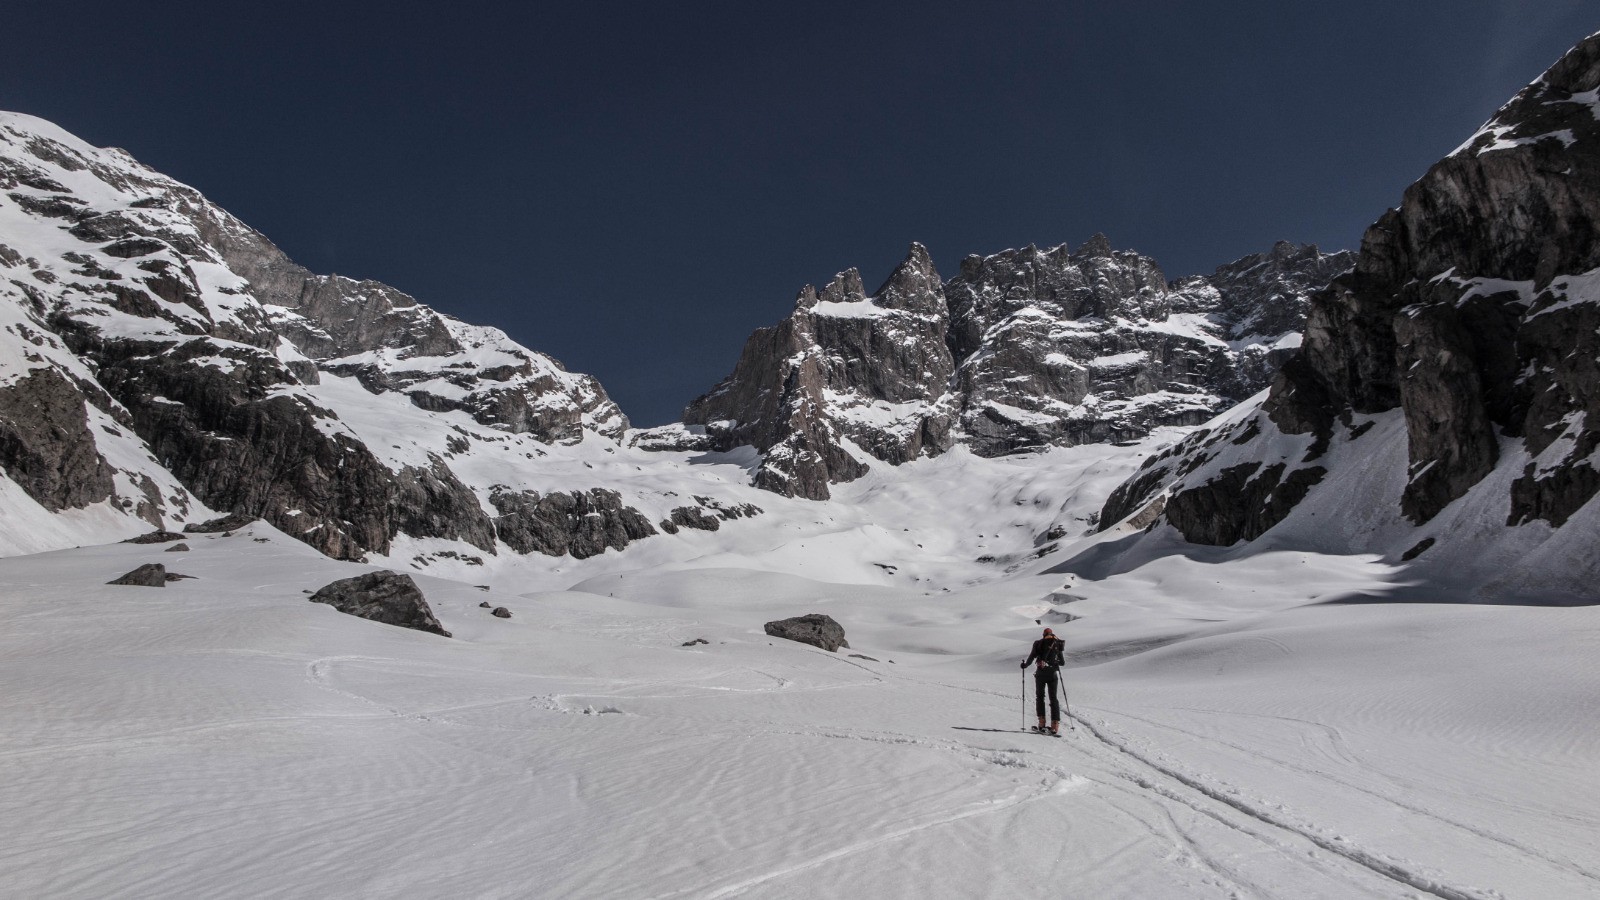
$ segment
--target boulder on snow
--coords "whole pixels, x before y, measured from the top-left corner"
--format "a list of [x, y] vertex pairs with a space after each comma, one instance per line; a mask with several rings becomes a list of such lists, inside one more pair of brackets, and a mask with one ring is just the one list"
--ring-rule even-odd
[[410, 576], [383, 570], [333, 582], [325, 586], [308, 598], [312, 602], [327, 604], [342, 612], [381, 623], [423, 631], [447, 637], [451, 637], [435, 617], [422, 593]]
[[491, 614], [496, 617], [503, 618], [512, 618], [512, 613], [508, 608], [502, 607], [497, 607], [492, 610]]
[[165, 567], [161, 564], [145, 564], [107, 583], [107, 584], [158, 587], [164, 587], [168, 579]]
[[808, 644], [833, 652], [841, 647], [848, 648], [844, 630], [835, 620], [825, 614], [809, 614], [770, 622], [764, 625], [767, 635]]
[[167, 548], [165, 552], [187, 552], [190, 550], [189, 546], [185, 543], [181, 542]]
[[162, 530], [158, 530], [121, 541], [124, 543], [145, 544], [163, 543], [182, 540], [183, 534]]
[[185, 525], [183, 529], [184, 533], [212, 533], [236, 531], [256, 521], [256, 517], [240, 513], [235, 513], [200, 523], [190, 523]]

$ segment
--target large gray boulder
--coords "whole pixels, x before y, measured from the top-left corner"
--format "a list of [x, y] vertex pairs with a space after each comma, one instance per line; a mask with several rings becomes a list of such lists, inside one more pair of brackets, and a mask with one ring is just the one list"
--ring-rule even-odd
[[109, 584], [120, 585], [156, 587], [164, 587], [169, 578], [162, 564], [145, 564], [107, 583]]
[[377, 622], [451, 637], [435, 617], [424, 596], [410, 576], [384, 570], [329, 583], [308, 598], [311, 602], [327, 604], [342, 612]]
[[826, 614], [809, 614], [801, 616], [768, 622], [764, 625], [767, 635], [808, 644], [833, 652], [842, 647], [849, 648], [842, 626]]

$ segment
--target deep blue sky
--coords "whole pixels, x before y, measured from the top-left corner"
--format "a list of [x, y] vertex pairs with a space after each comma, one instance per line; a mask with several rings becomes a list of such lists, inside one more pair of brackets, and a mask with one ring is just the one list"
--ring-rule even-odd
[[875, 286], [916, 239], [928, 245], [946, 278], [966, 253], [1082, 241], [1096, 231], [1158, 259], [1170, 277], [1208, 270], [1284, 238], [1348, 248], [1405, 187], [1600, 21], [1589, 0], [1342, 2], [1087, 2], [929, 3], [602, 3], [570, 4], [24, 3], [6, 11], [6, 52], [0, 55], [0, 107], [47, 117], [96, 144], [123, 146], [149, 165], [199, 188], [314, 270], [384, 280], [457, 317], [502, 327], [518, 340], [598, 377], [638, 425], [661, 424], [730, 369], [748, 332], [787, 315], [798, 287], [853, 265]]

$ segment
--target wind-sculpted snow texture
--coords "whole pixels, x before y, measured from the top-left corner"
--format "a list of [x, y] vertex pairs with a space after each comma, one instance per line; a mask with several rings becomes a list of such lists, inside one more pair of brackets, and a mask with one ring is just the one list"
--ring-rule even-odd
[[[1318, 509], [1325, 526], [1338, 496], [1360, 493], [1393, 521], [1343, 536], [1344, 548], [1408, 556], [1440, 577], [1480, 578], [1476, 593], [1490, 597], [1512, 585], [1539, 586], [1551, 599], [1592, 597], [1600, 566], [1593, 547], [1600, 439], [1600, 76], [1600, 34], [1582, 42], [1405, 192], [1402, 202], [1368, 229], [1355, 267], [1312, 298], [1302, 356], [1285, 367], [1257, 411], [1236, 415], [1189, 439], [1116, 492], [1101, 518], [1108, 526], [1141, 510], [1172, 525], [1189, 541], [1214, 545], [1259, 539], [1303, 507]], [[1373, 452], [1351, 450], [1359, 439]]]
[[[0, 113], [0, 465], [33, 505], [75, 517], [68, 531], [81, 540], [126, 534], [131, 516], [157, 526], [226, 511], [261, 516], [327, 554], [343, 558], [387, 553], [396, 534], [453, 541], [493, 554], [497, 539], [485, 506], [490, 484], [463, 484], [445, 456], [471, 455], [475, 434], [501, 454], [517, 443], [525, 460], [547, 445], [622, 438], [628, 422], [595, 381], [514, 343], [499, 331], [453, 321], [385, 284], [308, 273], [263, 237], [188, 187], [145, 168], [122, 151], [95, 148], [37, 118]], [[390, 420], [390, 433], [356, 435], [343, 415], [371, 403], [332, 386], [357, 383], [368, 397], [403, 397], [411, 409]], [[43, 549], [52, 539], [33, 545], [22, 535], [15, 549]]]
[[764, 455], [754, 483], [785, 495], [824, 499], [831, 485], [858, 478], [873, 458], [894, 464], [945, 451], [958, 442], [987, 457], [1046, 447], [1137, 439], [1160, 425], [1194, 425], [1262, 388], [1298, 340], [1307, 294], [1350, 265], [1351, 253], [1321, 254], [1315, 247], [1286, 244], [1218, 269], [1216, 274], [1169, 283], [1153, 259], [1116, 250], [1100, 235], [1074, 251], [1065, 246], [968, 257], [955, 277], [942, 283], [924, 247], [917, 244], [877, 293], [866, 295], [857, 270], [843, 272], [820, 292], [809, 286], [801, 291], [793, 316], [752, 336], [731, 375], [687, 408], [684, 423], [703, 430], [705, 445], [724, 450], [749, 443]]

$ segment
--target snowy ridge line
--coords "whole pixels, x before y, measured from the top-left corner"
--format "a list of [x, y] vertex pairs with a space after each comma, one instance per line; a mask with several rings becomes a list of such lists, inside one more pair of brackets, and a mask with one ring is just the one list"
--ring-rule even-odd
[[[1081, 714], [1075, 712], [1069, 716], [1082, 724], [1089, 733], [1106, 746], [1130, 757], [1147, 767], [1183, 785], [1256, 821], [1295, 835], [1326, 851], [1388, 879], [1446, 900], [1498, 900], [1495, 894], [1486, 894], [1446, 884], [1379, 857], [1361, 848], [1345, 846], [1336, 841], [1299, 828], [1295, 824], [1204, 784], [1197, 779], [1155, 761], [1125, 744], [1109, 737]], [[1184, 803], [1201, 812], [1206, 811], [1173, 792], [1149, 785], [1171, 799]]]
[[[1278, 759], [1229, 741], [1210, 737], [1151, 719], [1124, 712], [1114, 714], [1155, 727], [1174, 732], [1199, 740], [1222, 745], [1246, 754], [1253, 758], [1303, 774], [1327, 780], [1409, 812], [1460, 830], [1484, 840], [1496, 843], [1522, 854], [1544, 860], [1554, 866], [1600, 884], [1600, 874], [1567, 860], [1559, 859], [1524, 843], [1440, 815], [1430, 810], [1396, 799], [1392, 796], [1360, 785], [1327, 772]], [[1321, 727], [1336, 737], [1338, 731], [1318, 723], [1306, 722]], [[1376, 770], [1363, 770], [1376, 775]]]

